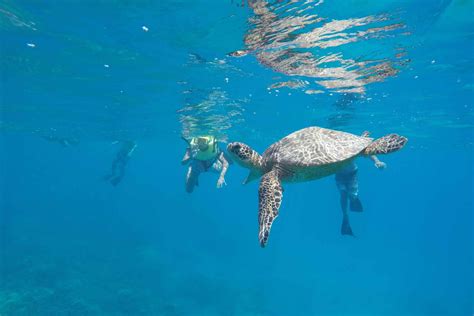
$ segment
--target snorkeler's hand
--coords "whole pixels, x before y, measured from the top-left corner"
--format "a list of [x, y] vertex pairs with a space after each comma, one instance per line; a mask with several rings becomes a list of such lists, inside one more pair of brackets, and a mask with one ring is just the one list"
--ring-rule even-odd
[[186, 149], [185, 155], [183, 157], [181, 163], [183, 165], [187, 164], [191, 159], [191, 154], [189, 149]]
[[226, 186], [226, 182], [224, 177], [219, 177], [218, 181], [217, 182], [217, 188], [222, 188], [225, 184]]
[[375, 162], [375, 166], [377, 169], [381, 169], [381, 170], [386, 168], [387, 167], [386, 163], [382, 162], [378, 160]]

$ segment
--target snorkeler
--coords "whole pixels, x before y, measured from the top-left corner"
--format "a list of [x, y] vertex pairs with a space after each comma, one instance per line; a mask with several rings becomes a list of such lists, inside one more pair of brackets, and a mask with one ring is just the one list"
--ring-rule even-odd
[[193, 193], [194, 187], [198, 185], [198, 176], [203, 172], [211, 171], [220, 173], [217, 183], [217, 188], [220, 188], [226, 185], [225, 179], [225, 175], [228, 169], [229, 163], [228, 159], [224, 156], [224, 152], [220, 150], [217, 140], [214, 136], [201, 136], [193, 138], [189, 141], [183, 138], [188, 144], [185, 154], [182, 160], [181, 164], [184, 165], [190, 162], [186, 176], [186, 191], [189, 193]]
[[358, 184], [357, 175], [358, 169], [357, 165], [353, 162], [352, 162], [342, 170], [335, 175], [336, 184], [340, 194], [340, 203], [343, 215], [341, 230], [341, 234], [346, 235], [353, 235], [349, 220], [348, 213], [348, 204], [351, 211], [356, 212], [363, 212], [363, 207], [360, 200], [358, 196]]
[[[354, 212], [363, 212], [363, 207], [358, 195], [358, 181], [357, 177], [358, 167], [353, 161], [335, 175], [336, 184], [340, 194], [340, 203], [343, 215], [341, 230], [341, 234], [354, 236], [351, 228], [347, 210], [349, 204], [349, 209]], [[381, 169], [386, 168], [386, 164], [378, 159], [375, 155], [371, 155], [370, 158], [374, 163], [376, 168]], [[369, 132], [365, 131], [361, 136], [365, 137], [369, 137]]]
[[125, 173], [125, 168], [133, 153], [137, 146], [137, 144], [133, 141], [123, 141], [121, 149], [117, 153], [112, 165], [111, 173], [105, 176], [103, 180], [109, 181], [113, 186], [117, 186], [121, 181]]

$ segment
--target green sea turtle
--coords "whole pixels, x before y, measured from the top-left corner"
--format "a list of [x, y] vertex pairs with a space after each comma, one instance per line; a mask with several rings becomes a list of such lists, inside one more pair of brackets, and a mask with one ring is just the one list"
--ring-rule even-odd
[[352, 162], [357, 156], [372, 156], [378, 154], [387, 154], [401, 149], [407, 143], [407, 138], [394, 134], [390, 134], [375, 140], [365, 135], [359, 136], [344, 132], [317, 127], [308, 127], [295, 132], [285, 137], [273, 144], [264, 152], [262, 156], [247, 145], [239, 142], [228, 143], [227, 149], [232, 158], [244, 167], [251, 170], [244, 184], [262, 177], [259, 187], [259, 240], [262, 247], [266, 245], [272, 224], [278, 215], [278, 211], [281, 204], [283, 193], [282, 182], [300, 182], [318, 179], [336, 173]]

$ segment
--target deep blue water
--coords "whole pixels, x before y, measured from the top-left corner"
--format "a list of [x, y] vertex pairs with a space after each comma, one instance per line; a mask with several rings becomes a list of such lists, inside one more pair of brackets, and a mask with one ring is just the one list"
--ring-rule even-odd
[[[0, 90], [2, 113], [0, 119], [0, 315], [470, 315], [474, 314], [473, 229], [474, 18], [473, 1], [298, 1], [294, 3], [254, 1], [241, 7], [241, 1], [25, 1], [1, 0], [0, 5]], [[340, 235], [341, 213], [334, 176], [311, 182], [284, 185], [284, 200], [265, 249], [258, 244], [258, 181], [240, 185], [248, 172], [235, 163], [230, 166], [224, 188], [216, 189], [217, 174], [202, 174], [195, 192], [186, 194], [184, 180], [186, 169], [180, 164], [186, 145], [179, 137], [213, 133], [219, 137], [222, 149], [228, 141], [243, 141], [262, 154], [269, 145], [293, 131], [315, 125], [359, 134], [368, 129], [374, 138], [397, 132], [410, 140], [403, 150], [380, 158], [389, 166], [383, 171], [377, 170], [369, 159], [359, 158], [359, 192], [365, 212], [349, 214], [356, 238]], [[117, 187], [103, 180], [122, 142], [131, 139], [138, 144]], [[248, 48], [248, 55], [236, 59], [226, 54]], [[278, 85], [291, 79], [294, 89]]]

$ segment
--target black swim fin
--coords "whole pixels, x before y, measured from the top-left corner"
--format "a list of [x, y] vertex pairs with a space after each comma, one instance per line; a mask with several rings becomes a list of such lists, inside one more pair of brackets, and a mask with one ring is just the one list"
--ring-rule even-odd
[[354, 236], [354, 235], [351, 228], [349, 221], [347, 217], [344, 217], [343, 220], [341, 228], [341, 234], [343, 235], [347, 235]]
[[353, 197], [355, 198], [350, 198], [350, 210], [353, 212], [363, 212], [363, 207], [361, 202], [359, 198], [357, 197]]
[[121, 181], [121, 178], [119, 177], [115, 177], [111, 179], [110, 178], [110, 182], [113, 186], [117, 186]]

